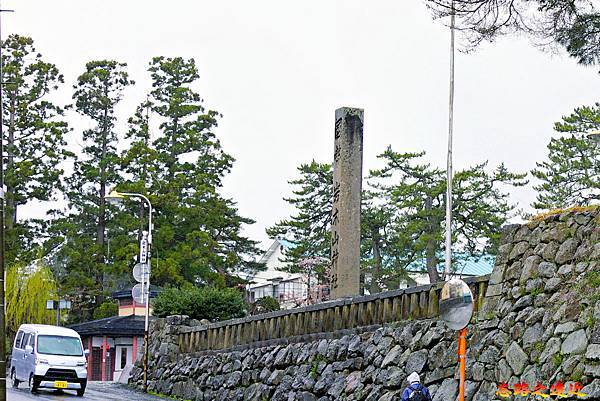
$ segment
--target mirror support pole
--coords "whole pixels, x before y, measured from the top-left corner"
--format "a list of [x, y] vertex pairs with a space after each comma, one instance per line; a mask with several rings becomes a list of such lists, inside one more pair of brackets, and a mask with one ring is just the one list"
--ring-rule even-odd
[[458, 342], [458, 346], [460, 374], [459, 391], [459, 396], [458, 401], [465, 401], [465, 382], [466, 360], [466, 343], [467, 331], [466, 327], [459, 331]]

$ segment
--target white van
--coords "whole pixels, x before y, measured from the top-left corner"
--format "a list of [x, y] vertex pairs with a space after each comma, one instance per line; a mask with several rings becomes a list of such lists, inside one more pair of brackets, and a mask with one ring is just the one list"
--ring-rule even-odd
[[77, 396], [83, 396], [87, 383], [87, 363], [86, 358], [88, 351], [84, 351], [79, 334], [73, 330], [56, 326], [25, 324], [20, 326], [15, 339], [12, 352], [10, 375], [13, 387], [17, 387], [22, 382], [28, 383], [30, 391], [34, 393], [40, 388], [77, 390]]

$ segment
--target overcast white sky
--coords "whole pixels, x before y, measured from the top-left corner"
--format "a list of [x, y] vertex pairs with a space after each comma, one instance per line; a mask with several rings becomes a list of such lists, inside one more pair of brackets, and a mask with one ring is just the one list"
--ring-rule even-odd
[[[248, 235], [268, 245], [264, 229], [291, 212], [282, 197], [291, 194], [287, 181], [295, 175], [298, 164], [312, 160], [329, 163], [332, 159], [334, 110], [344, 105], [365, 108], [364, 149], [364, 172], [377, 166], [376, 156], [390, 143], [396, 151], [427, 151], [430, 162], [444, 167], [447, 129], [449, 34], [442, 22], [432, 20], [422, 0], [212, 0], [130, 1], [3, 0], [2, 7], [15, 9], [16, 13], [3, 15], [3, 34], [14, 33], [31, 36], [45, 59], [58, 65], [67, 81], [56, 98], [62, 103], [70, 102], [71, 87], [89, 59], [112, 59], [129, 63], [128, 72], [138, 84], [127, 91], [119, 110], [124, 122], [144, 97], [150, 83], [146, 70], [150, 58], [157, 55], [194, 57], [202, 77], [197, 88], [208, 107], [225, 114], [216, 132], [226, 151], [237, 159], [232, 173], [226, 178], [225, 193], [237, 200], [241, 213], [258, 221], [246, 230]], [[599, 101], [600, 77], [595, 68], [583, 68], [563, 54], [551, 55], [537, 50], [524, 38], [511, 37], [488, 44], [471, 54], [456, 55], [455, 165], [459, 168], [489, 159], [491, 166], [504, 162], [511, 170], [528, 171], [544, 158], [553, 123], [575, 107]], [[534, 197], [532, 189], [514, 190], [512, 200], [527, 209]], [[43, 207], [27, 207], [25, 216], [39, 216]], [[76, 146], [76, 137], [85, 124], [76, 127], [70, 142]]]

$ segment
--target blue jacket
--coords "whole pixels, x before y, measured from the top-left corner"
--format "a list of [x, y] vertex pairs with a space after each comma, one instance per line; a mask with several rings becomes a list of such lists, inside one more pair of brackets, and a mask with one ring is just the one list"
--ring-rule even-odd
[[425, 396], [428, 400], [432, 400], [432, 398], [430, 394], [428, 389], [420, 384], [421, 383], [413, 383], [403, 391], [401, 398], [401, 401], [410, 401], [410, 396], [413, 392], [415, 390], [420, 389]]

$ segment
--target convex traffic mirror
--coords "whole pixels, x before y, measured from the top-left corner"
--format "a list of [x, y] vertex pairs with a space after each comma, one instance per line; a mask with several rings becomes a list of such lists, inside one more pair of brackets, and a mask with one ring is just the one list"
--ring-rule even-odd
[[464, 281], [454, 278], [445, 283], [442, 289], [439, 305], [440, 313], [442, 320], [446, 323], [448, 327], [454, 330], [460, 330], [467, 326], [472, 316], [474, 307], [473, 302], [473, 296], [469, 287]]

